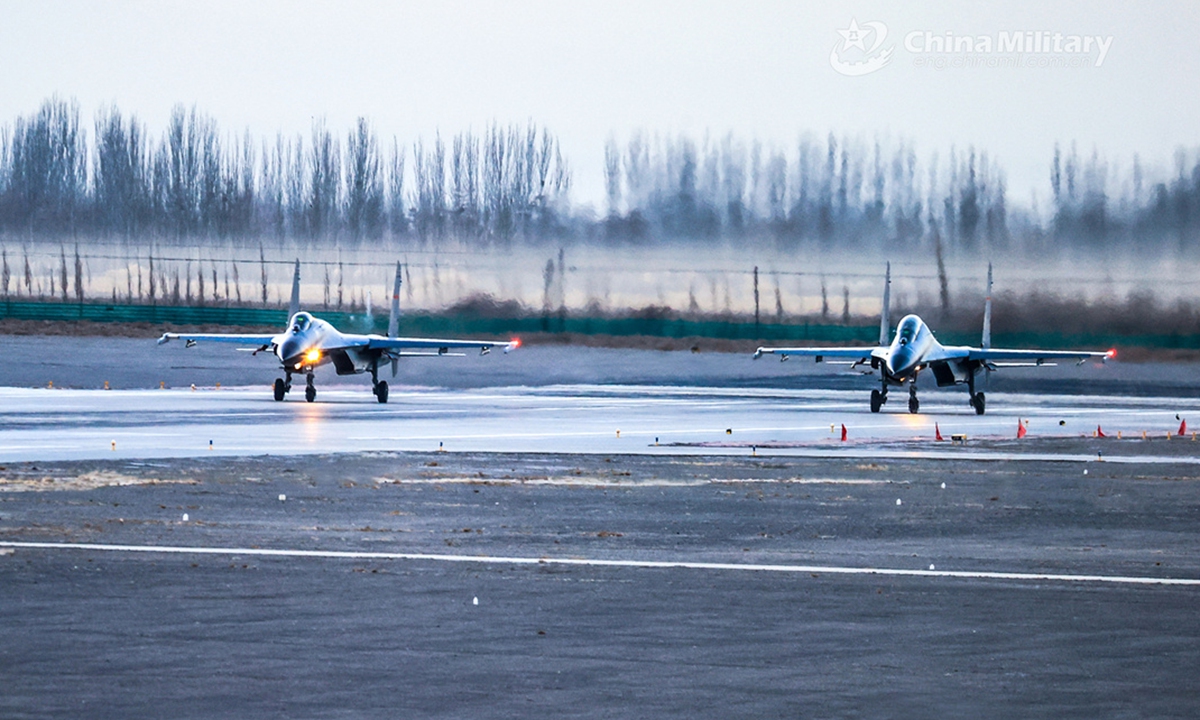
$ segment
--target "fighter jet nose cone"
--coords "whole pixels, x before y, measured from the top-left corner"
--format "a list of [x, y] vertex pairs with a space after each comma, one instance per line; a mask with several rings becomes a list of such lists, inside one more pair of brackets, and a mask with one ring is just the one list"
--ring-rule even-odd
[[887, 360], [886, 364], [889, 372], [893, 375], [901, 375], [911, 369], [913, 362], [912, 352], [906, 347], [898, 350], [891, 355]]
[[284, 341], [280, 347], [280, 357], [285, 360], [295, 357], [301, 352], [301, 345], [299, 341], [295, 339], [289, 339]]

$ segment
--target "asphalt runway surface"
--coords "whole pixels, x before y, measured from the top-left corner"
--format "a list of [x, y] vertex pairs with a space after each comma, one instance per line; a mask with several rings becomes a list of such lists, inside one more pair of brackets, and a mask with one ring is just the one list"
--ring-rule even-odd
[[1200, 565], [1196, 467], [1093, 463], [1087, 476], [1058, 462], [798, 459], [451, 453], [342, 455], [8, 465], [0, 513], [0, 558], [1, 714], [6, 717], [256, 716], [277, 717], [844, 717], [915, 716], [1046, 717], [1188, 717], [1196, 714], [1200, 624], [1195, 611]]
[[[266, 388], [135, 390], [0, 389], [0, 461], [180, 457], [213, 454], [232, 455], [397, 451], [426, 451], [785, 455], [856, 454], [865, 457], [940, 455], [1009, 456], [1019, 448], [986, 446], [972, 441], [1014, 439], [1020, 422], [1036, 438], [1091, 435], [1098, 429], [1124, 440], [1164, 440], [1189, 416], [1200, 424], [1200, 401], [1108, 396], [1050, 396], [992, 393], [992, 410], [982, 418], [967, 407], [962, 392], [925, 392], [921, 415], [902, 410], [873, 414], [865, 408], [863, 391], [596, 385], [461, 389], [396, 387], [387, 405], [377, 404], [367, 388], [342, 385], [318, 392], [318, 402], [308, 403], [294, 393], [283, 403], [275, 402]], [[965, 448], [933, 442], [939, 431], [945, 439], [964, 433], [969, 441]], [[1093, 459], [1076, 453], [1063, 453], [1063, 459]], [[1126, 443], [1114, 448], [1114, 456], [1131, 447]], [[841, 426], [847, 426], [847, 442], [841, 442]]]
[[[213, 344], [156, 346], [146, 339], [9, 338], [10, 360], [0, 372], [0, 461], [224, 455], [446, 450], [480, 452], [783, 454], [867, 453], [941, 453], [934, 435], [999, 439], [1015, 437], [1019, 421], [1036, 437], [1076, 437], [1102, 431], [1125, 438], [1163, 438], [1190, 415], [1200, 424], [1200, 379], [1192, 366], [1102, 364], [1002, 371], [989, 382], [989, 414], [976, 417], [962, 388], [921, 387], [921, 414], [909, 415], [906, 394], [894, 390], [883, 414], [866, 412], [873, 377], [815, 363], [754, 361], [746, 355], [552, 347], [535, 347], [481, 357], [415, 359], [404, 362], [385, 406], [375, 402], [365, 376], [337, 377], [328, 366], [317, 371], [317, 403], [303, 402], [301, 381], [283, 404], [272, 400], [269, 385], [277, 374], [274, 361]], [[841, 443], [841, 425], [847, 425], [847, 443]]]
[[[318, 403], [270, 400], [271, 363], [223, 348], [155, 348], [151, 341], [18, 337], [0, 374], [0, 716], [7, 717], [699, 717], [1195, 717], [1200, 711], [1200, 623], [1194, 610], [1200, 595], [1200, 441], [1167, 434], [1200, 412], [1200, 386], [1193, 366], [1115, 365], [1049, 368], [992, 378], [987, 416], [976, 417], [959, 392], [922, 388], [922, 414], [911, 416], [896, 401], [877, 416], [865, 411], [871, 378], [802, 363], [755, 362], [733, 355], [555, 348], [406, 364], [387, 405], [376, 404], [363, 379], [318, 374]], [[933, 442], [934, 424], [945, 434], [966, 433], [966, 445]], [[1018, 421], [1029, 421], [1025, 440], [1014, 439]]]

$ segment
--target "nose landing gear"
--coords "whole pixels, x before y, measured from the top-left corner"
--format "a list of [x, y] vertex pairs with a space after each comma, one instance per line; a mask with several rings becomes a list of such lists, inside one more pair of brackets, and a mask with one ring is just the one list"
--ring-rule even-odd
[[274, 383], [273, 388], [274, 401], [283, 401], [286, 395], [291, 390], [291, 374], [287, 372], [286, 379], [281, 378], [277, 378]]
[[310, 371], [306, 376], [305, 400], [309, 402], [314, 402], [316, 395], [316, 389], [314, 385], [314, 376]]

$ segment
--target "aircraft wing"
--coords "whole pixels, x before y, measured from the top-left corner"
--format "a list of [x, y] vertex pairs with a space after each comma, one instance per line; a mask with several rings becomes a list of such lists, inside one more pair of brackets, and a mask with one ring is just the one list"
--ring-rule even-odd
[[249, 346], [270, 346], [274, 341], [276, 335], [247, 334], [197, 333], [164, 333], [157, 341], [160, 346], [173, 339], [180, 339], [190, 344], [201, 341], [210, 342], [218, 342], [238, 344]]
[[761, 347], [756, 350], [753, 358], [758, 359], [765, 354], [774, 354], [786, 358], [790, 356], [815, 357], [819, 363], [826, 358], [847, 359], [868, 361], [874, 354], [885, 352], [887, 347], [877, 347], [866, 346], [862, 347], [815, 347], [773, 348]]
[[981, 348], [967, 348], [970, 359], [986, 362], [1001, 361], [1022, 361], [1039, 364], [1055, 360], [1074, 360], [1080, 363], [1091, 358], [1099, 358], [1105, 360], [1115, 358], [1116, 354], [1115, 350], [1103, 351], [1080, 351], [1072, 350], [1064, 351]]
[[520, 346], [519, 340], [510, 341], [480, 340], [459, 340], [428, 338], [412, 338], [408, 337], [388, 338], [376, 335], [361, 336], [349, 335], [345, 339], [352, 341], [351, 346], [366, 349], [376, 349], [388, 351], [419, 350], [436, 350], [440, 355], [453, 348], [477, 348], [486, 353], [495, 347], [507, 352]]

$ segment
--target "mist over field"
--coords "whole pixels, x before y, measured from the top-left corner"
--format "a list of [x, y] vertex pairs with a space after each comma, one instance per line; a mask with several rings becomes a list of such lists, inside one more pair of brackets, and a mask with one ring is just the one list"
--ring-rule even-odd
[[293, 259], [302, 260], [306, 306], [344, 310], [386, 303], [396, 262], [405, 263], [403, 304], [412, 309], [611, 315], [758, 317], [767, 322], [859, 322], [878, 313], [884, 261], [893, 263], [893, 307], [920, 311], [962, 328], [980, 314], [988, 261], [996, 265], [997, 328], [1018, 317], [1026, 328], [1050, 324], [1114, 330], [1129, 312], [1152, 314], [1153, 324], [1178, 333], [1197, 329], [1195, 269], [1200, 265], [1200, 154], [1181, 148], [1172, 159], [1109, 163], [1097, 148], [1083, 153], [1067, 139], [1045, 162], [1051, 207], [1011, 200], [1004, 167], [983, 148], [953, 146], [924, 158], [903, 141], [799, 132], [792, 148], [739, 137], [638, 132], [605, 143], [604, 210], [574, 201], [572, 165], [552, 131], [533, 122], [424, 138], [380, 138], [367, 117], [344, 129], [315, 120], [309, 135], [261, 137], [227, 131], [198, 108], [177, 106], [159, 133], [112, 105], [95, 111], [89, 123], [79, 103], [52, 97], [34, 112], [0, 126], [0, 291], [9, 299], [215, 305], [282, 305], [288, 297]]

